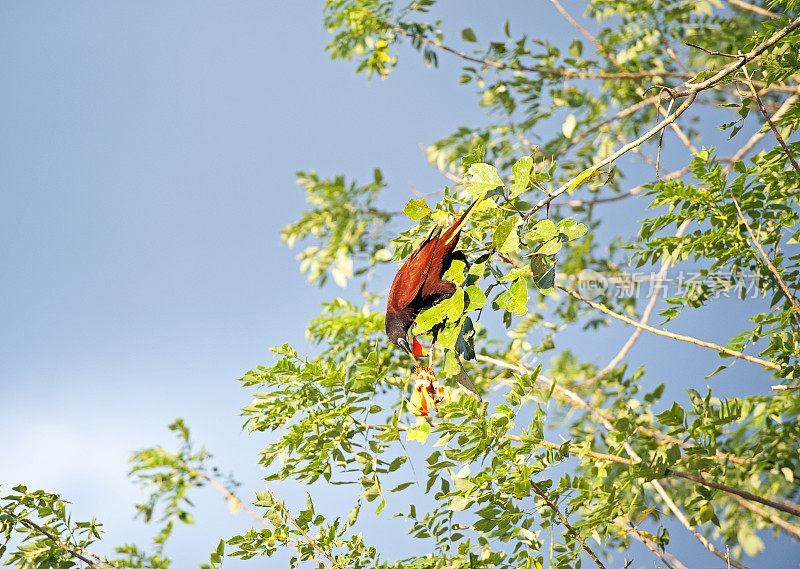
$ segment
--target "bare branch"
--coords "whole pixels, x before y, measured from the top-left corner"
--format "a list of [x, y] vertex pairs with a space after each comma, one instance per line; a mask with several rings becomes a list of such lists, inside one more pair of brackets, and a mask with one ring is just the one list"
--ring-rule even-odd
[[[635, 187], [628, 191], [620, 194], [604, 198], [597, 198], [590, 200], [573, 200], [552, 204], [551, 207], [579, 207], [587, 205], [617, 201], [637, 195], [645, 190], [644, 184]], [[663, 176], [661, 180], [668, 180], [678, 178], [688, 173], [690, 168], [686, 167]], [[650, 183], [657, 183], [657, 179]]]
[[557, 0], [550, 0], [551, 2], [556, 8], [565, 18], [572, 25], [585, 37], [594, 44], [598, 52], [611, 61], [616, 66], [621, 67], [616, 57], [611, 53], [607, 51], [605, 46], [574, 20]]
[[[612, 162], [629, 151], [639, 146], [651, 137], [676, 120], [692, 103], [696, 97], [696, 93], [692, 93], [685, 100], [674, 112], [654, 127], [641, 136], [621, 148], [609, 156], [597, 162], [587, 169], [589, 171], [596, 170]], [[526, 214], [526, 219], [533, 215], [535, 212], [544, 207], [557, 197], [575, 186], [575, 178], [564, 184], [548, 196], [536, 203], [528, 214]]]
[[747, 355], [742, 353], [710, 342], [706, 342], [686, 335], [676, 334], [637, 322], [627, 317], [614, 312], [602, 304], [596, 303], [583, 297], [575, 291], [557, 284], [555, 286], [569, 295], [610, 316], [616, 319], [651, 332], [657, 335], [674, 339], [690, 343], [717, 351], [724, 354], [755, 363], [771, 369], [780, 370], [781, 366], [773, 362]]
[[[617, 430], [607, 417], [598, 409], [589, 404], [576, 393], [558, 384], [553, 380], [539, 374], [535, 381], [540, 382], [556, 393], [560, 393], [567, 398], [574, 404], [584, 409], [596, 417], [602, 426], [609, 432]], [[727, 559], [721, 552], [695, 529], [688, 522], [683, 514], [677, 507], [657, 480], [649, 481], [669, 506], [672, 512], [691, 533], [696, 536], [704, 547], [722, 559]], [[719, 484], [712, 485], [701, 477], [673, 469], [669, 469], [670, 473], [676, 476], [718, 489]], [[786, 504], [783, 500], [779, 503], [775, 500], [767, 500], [771, 506], [789, 513], [796, 511], [800, 512], [800, 508], [793, 504]], [[622, 440], [622, 444], [632, 461], [637, 463], [644, 462], [638, 454], [626, 440]], [[726, 492], [742, 496], [743, 491], [726, 486]], [[502, 363], [506, 367], [513, 367], [524, 373], [524, 368], [496, 360], [493, 361]], [[750, 569], [732, 560], [731, 564], [740, 569]], [[763, 504], [765, 499], [743, 492], [756, 498]]]
[[[620, 350], [608, 364], [593, 377], [576, 386], [576, 388], [585, 387], [592, 384], [601, 379], [617, 367], [627, 354], [641, 334], [642, 328], [637, 327]], [[639, 321], [639, 324], [644, 325], [648, 322], [652, 312], [659, 298], [660, 293], [663, 287], [663, 281], [669, 268], [672, 263], [672, 258], [668, 257], [662, 262], [662, 266], [655, 279], [656, 283], [651, 292], [648, 303], [645, 308]], [[689, 220], [685, 220], [681, 225], [676, 232], [677, 237], [682, 236], [689, 224]]]
[[773, 524], [777, 526], [787, 534], [797, 540], [800, 540], [800, 528], [777, 515], [762, 508], [745, 499], [732, 494], [731, 499], [741, 506], [762, 517], [768, 520]]
[[690, 42], [685, 42], [686, 45], [692, 47], [699, 49], [711, 55], [727, 57], [728, 58], [733, 58], [742, 57], [742, 54], [732, 54], [716, 51], [711, 50]]
[[741, 0], [725, 0], [730, 4], [744, 10], [748, 11], [773, 19], [779, 19], [780, 15], [753, 4], [748, 3]]
[[565, 516], [561, 513], [557, 507], [549, 498], [546, 494], [534, 481], [531, 477], [528, 478], [529, 482], [532, 488], [537, 495], [542, 498], [547, 505], [558, 517], [561, 522], [581, 545], [600, 569], [605, 569], [605, 567], [585, 541], [569, 522]]
[[693, 77], [692, 73], [678, 72], [592, 72], [568, 70], [560, 70], [542, 67], [532, 67], [520, 65], [509, 65], [486, 59], [473, 57], [445, 45], [440, 42], [415, 34], [397, 26], [392, 26], [392, 30], [407, 37], [436, 47], [466, 60], [502, 70], [524, 71], [557, 77], [581, 79], [635, 79], [665, 77], [689, 79]]
[[677, 506], [658, 481], [653, 480], [652, 484], [667, 506], [689, 532], [692, 533], [699, 542], [716, 556], [732, 565], [738, 569], [750, 569], [736, 560], [730, 559], [729, 555], [723, 553], [691, 525], [683, 513]]
[[[800, 517], [800, 506], [789, 501], [776, 498], [764, 498], [743, 490], [709, 480], [701, 476], [676, 469], [670, 468], [669, 473], [674, 476], [753, 501], [758, 502], [784, 512]], [[559, 384], [552, 379], [538, 373], [536, 381], [553, 390], [557, 397], [585, 410], [597, 418], [607, 431], [616, 431], [608, 416], [604, 412], [589, 404], [575, 392], [570, 389]], [[623, 446], [631, 457], [630, 461], [614, 455], [605, 455], [607, 460], [624, 464], [644, 462], [627, 442], [623, 442]], [[496, 365], [522, 373], [526, 372], [524, 367], [486, 356], [476, 355], [477, 360]]]
[[646, 534], [644, 534], [629, 522], [626, 522], [624, 526], [627, 531], [636, 539], [642, 543], [660, 560], [667, 566], [667, 569], [687, 569], [689, 568], [672, 555], [664, 551], [659, 553], [658, 548], [652, 546]]

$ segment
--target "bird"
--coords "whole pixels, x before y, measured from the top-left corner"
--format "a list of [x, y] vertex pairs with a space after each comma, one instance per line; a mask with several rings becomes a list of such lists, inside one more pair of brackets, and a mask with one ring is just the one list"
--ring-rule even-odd
[[[446, 231], [443, 224], [437, 224], [419, 246], [414, 250], [395, 275], [388, 295], [385, 319], [385, 333], [391, 342], [402, 349], [418, 364], [414, 352], [408, 341], [408, 332], [418, 315], [424, 310], [453, 295], [457, 287], [453, 282], [447, 281], [443, 277], [455, 259], [466, 260], [463, 251], [455, 251], [464, 224], [484, 198], [487, 192], [483, 192]], [[418, 344], [414, 338], [414, 348]]]

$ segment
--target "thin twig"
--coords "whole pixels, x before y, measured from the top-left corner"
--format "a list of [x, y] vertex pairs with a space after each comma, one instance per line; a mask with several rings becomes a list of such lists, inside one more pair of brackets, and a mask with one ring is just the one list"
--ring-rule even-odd
[[755, 363], [771, 369], [780, 370], [781, 366], [775, 363], [748, 355], [713, 343], [704, 341], [690, 336], [676, 334], [637, 322], [627, 317], [614, 312], [605, 306], [585, 298], [575, 291], [557, 284], [555, 286], [569, 295], [610, 316], [627, 324], [641, 328], [657, 335], [674, 339], [679, 341], [683, 341], [714, 350], [727, 355]]
[[297, 522], [283, 504], [272, 491], [269, 487], [265, 485], [265, 489], [272, 499], [280, 508], [289, 521], [293, 524], [311, 546], [328, 559], [336, 568], [340, 565], [325, 551], [313, 540]]
[[605, 569], [605, 567], [596, 555], [580, 535], [569, 522], [565, 516], [561, 513], [555, 504], [551, 501], [547, 495], [535, 482], [530, 476], [528, 479], [531, 486], [535, 493], [544, 500], [547, 505], [558, 517], [561, 522], [581, 545], [600, 569]]
[[659, 482], [655, 480], [651, 483], [667, 506], [678, 519], [681, 523], [699, 542], [716, 556], [732, 565], [738, 569], [749, 569], [748, 567], [733, 559], [718, 549], [706, 538], [691, 525], [683, 513], [667, 493]]
[[[643, 328], [637, 327], [619, 351], [606, 366], [591, 378], [575, 386], [577, 389], [591, 385], [604, 377], [620, 364], [641, 334]], [[662, 262], [662, 266], [656, 277], [655, 284], [652, 289], [648, 303], [645, 308], [639, 321], [639, 324], [647, 324], [654, 308], [658, 301], [663, 285], [663, 281], [669, 268], [672, 263], [672, 258], [668, 257]], [[676, 237], [681, 237], [690, 223], [690, 220], [685, 220], [680, 226], [676, 232]]]
[[[732, 167], [734, 162], [738, 161], [748, 153], [766, 134], [765, 130], [759, 129], [731, 158], [731, 163], [728, 169], [729, 171]], [[800, 95], [794, 94], [786, 99], [772, 116], [772, 121], [777, 121], [800, 99]]]
[[730, 497], [739, 505], [768, 520], [773, 524], [779, 527], [788, 535], [796, 540], [800, 540], [800, 528], [777, 515], [762, 508], [745, 499], [735, 495]]
[[[669, 473], [674, 476], [753, 501], [758, 502], [784, 512], [800, 517], [800, 506], [787, 500], [772, 498], [763, 498], [752, 493], [712, 481], [697, 475], [676, 469], [670, 468]], [[535, 381], [543, 384], [548, 389], [554, 389], [555, 394], [560, 398], [587, 411], [597, 418], [607, 431], [617, 431], [610, 419], [604, 412], [589, 404], [575, 392], [559, 384], [552, 379], [539, 373]], [[478, 354], [475, 359], [503, 367], [522, 373], [526, 373], [523, 367], [490, 357]], [[631, 454], [633, 449], [628, 450], [629, 444], [624, 441], [623, 446], [631, 457], [631, 461], [615, 455], [605, 455], [612, 458], [604, 458], [602, 459], [623, 464], [629, 464], [643, 462], [639, 456]]]
[[[780, 288], [792, 307], [795, 321], [800, 327], [800, 307], [788, 288], [778, 271], [765, 252], [748, 221], [743, 214], [739, 203], [733, 192], [733, 188], [731, 186], [730, 194], [739, 218], [745, 226], [751, 240], [767, 266], [778, 282]], [[773, 132], [777, 140], [784, 150], [796, 171], [800, 174], [800, 168], [786, 144], [783, 138], [778, 131], [773, 120], [767, 112], [752, 82], [749, 72], [745, 66], [743, 70], [748, 83], [762, 113]], [[773, 115], [777, 116], [780, 111], [785, 108], [785, 104]]]
[[742, 57], [742, 54], [732, 54], [716, 51], [711, 50], [690, 42], [685, 42], [686, 45], [692, 47], [699, 49], [711, 55], [727, 57], [728, 58], [733, 58]]
[[[570, 399], [572, 403], [584, 409], [596, 417], [602, 426], [609, 432], [617, 430], [610, 421], [600, 410], [589, 404], [576, 393], [539, 374], [535, 380], [544, 384], [549, 388], [561, 393]], [[665, 502], [670, 505], [670, 509], [687, 529], [699, 540], [701, 544], [718, 557], [726, 559], [724, 555], [710, 542], [688, 523], [684, 515], [677, 507], [657, 480], [651, 480], [650, 482]], [[640, 463], [644, 461], [636, 452], [627, 440], [623, 439], [621, 443], [633, 462]], [[750, 569], [745, 566], [736, 562], [731, 562], [739, 569]], [[699, 477], [699, 481], [692, 478], [685, 478], [702, 484], [706, 481]], [[670, 468], [670, 472], [678, 477], [678, 473], [687, 474]], [[741, 491], [729, 487], [729, 490], [735, 490], [732, 493], [741, 495]], [[773, 507], [777, 507], [776, 501], [772, 501]], [[514, 366], [518, 369], [522, 370], [521, 366]], [[509, 367], [514, 364], [505, 364]]]
[[775, 13], [756, 5], [745, 2], [741, 0], [725, 0], [730, 4], [735, 6], [741, 9], [745, 10], [773, 19], [779, 19], [780, 15]]
[[[204, 480], [220, 492], [230, 502], [234, 503], [236, 507], [244, 511], [256, 522], [260, 525], [265, 528], [269, 527], [262, 517], [245, 505], [240, 498], [231, 492], [216, 480], [196, 470], [191, 470], [192, 474]], [[300, 530], [306, 538], [317, 550], [330, 559], [333, 564], [337, 565], [335, 561], [317, 546], [302, 530]], [[267, 488], [273, 500], [279, 504], [288, 518], [294, 522], [295, 526], [299, 528], [294, 520], [286, 511], [275, 495]], [[308, 559], [308, 560], [330, 567], [328, 563], [313, 556]], [[286, 543], [297, 552], [301, 553], [295, 544], [288, 542]]]
[[[660, 553], [657, 548], [652, 546], [649, 539], [639, 530], [628, 521], [623, 527], [636, 539], [646, 546], [653, 554], [667, 566], [667, 569], [689, 569], [685, 565], [670, 554], [665, 551]], [[670, 561], [665, 558], [669, 555]]]
[[[599, 53], [601, 54], [613, 64], [621, 68], [620, 63], [614, 54], [606, 50], [602, 43], [576, 22], [557, 0], [549, 0], [570, 24], [574, 26], [581, 34], [594, 44]], [[697, 153], [696, 149], [677, 123], [672, 122], [670, 126], [676, 133], [681, 140], [692, 153]], [[657, 101], [657, 110], [664, 118], [669, 114], [669, 110], [664, 111]], [[662, 130], [659, 142], [659, 155], [660, 157], [661, 139], [664, 131]], [[658, 160], [656, 166], [656, 175], [658, 178]], [[669, 105], [671, 107], [674, 100], [672, 100]], [[641, 95], [644, 96], [644, 91], [642, 91]], [[659, 96], [658, 101], [662, 98]]]
[[104, 557], [82, 547], [76, 547], [75, 550], [81, 553], [89, 556], [94, 558], [99, 562], [108, 566], [120, 569], [124, 569], [126, 567], [119, 563], [111, 561]]
[[73, 557], [79, 559], [94, 569], [104, 569], [102, 566], [97, 564], [63, 542], [56, 536], [29, 519], [17, 515], [0, 505], [0, 510], [2, 510], [8, 515], [13, 518], [18, 522], [46, 537], [61, 549]]
[[557, 0], [550, 0], [551, 2], [556, 8], [565, 18], [572, 25], [585, 37], [594, 44], [598, 52], [611, 61], [611, 62], [618, 67], [622, 67], [621, 66], [615, 55], [607, 51], [605, 46], [586, 30], [575, 21]]
[[773, 121], [770, 117], [754, 85], [746, 66], [743, 66], [742, 68], [748, 84], [762, 114], [772, 130], [776, 139], [783, 149], [795, 170], [800, 174], [800, 167], [787, 146], [783, 138], [777, 129]]
[[[800, 16], [785, 27], [777, 31], [768, 39], [754, 47], [750, 52], [743, 54], [738, 60], [723, 67], [706, 80], [695, 84], [684, 84], [684, 89], [663, 88], [671, 98], [685, 98], [684, 102], [671, 114], [657, 125], [639, 137], [604, 159], [598, 161], [581, 174], [598, 169], [612, 162], [632, 149], [637, 147], [672, 123], [685, 112], [695, 99], [698, 93], [709, 88], [713, 87], [741, 68], [748, 62], [757, 58], [790, 33], [800, 27]], [[545, 206], [561, 194], [575, 187], [575, 177], [561, 186], [547, 197], [537, 202], [528, 214], [526, 214], [526, 219]]]
[[[597, 198], [589, 200], [572, 200], [551, 204], [551, 207], [569, 207], [573, 208], [602, 203], [617, 201], [637, 195], [645, 190], [645, 185], [640, 185], [620, 194], [603, 198]], [[660, 181], [670, 180], [682, 177], [691, 170], [687, 167], [672, 172], [662, 177]], [[660, 180], [655, 180], [649, 183], [652, 184], [656, 183]]]
[[556, 153], [556, 157], [566, 154], [570, 149], [581, 142], [590, 134], [615, 121], [630, 115], [648, 106], [656, 101], [661, 95], [657, 94], [630, 105], [620, 110], [616, 114], [601, 121], [584, 130], [572, 137], [567, 145]]
[[[663, 120], [644, 134], [621, 148], [609, 156], [597, 162], [587, 169], [589, 171], [594, 171], [612, 162], [629, 151], [637, 147], [662, 130], [677, 119], [684, 111], [688, 109], [696, 97], [696, 93], [691, 93], [679, 107], [668, 117]], [[568, 181], [553, 192], [546, 198], [544, 198], [535, 204], [531, 211], [526, 214], [526, 219], [533, 215], [537, 211], [543, 208], [560, 195], [574, 187], [575, 183], [575, 179]]]
[[677, 72], [591, 72], [568, 70], [560, 70], [542, 67], [532, 67], [520, 65], [510, 65], [486, 59], [473, 57], [445, 45], [439, 42], [403, 29], [393, 25], [392, 30], [411, 39], [434, 46], [468, 61], [481, 64], [503, 70], [524, 71], [565, 78], [586, 79], [634, 79], [664, 77], [688, 79], [693, 77], [692, 73]]
[[782, 291], [794, 311], [793, 316], [798, 326], [800, 326], [800, 307], [790, 291], [774, 265], [765, 252], [761, 244], [754, 233], [748, 221], [744, 216], [739, 204], [733, 192], [733, 188], [731, 186], [730, 193], [739, 218], [744, 224], [752, 242], [760, 254], [763, 260], [777, 280]]

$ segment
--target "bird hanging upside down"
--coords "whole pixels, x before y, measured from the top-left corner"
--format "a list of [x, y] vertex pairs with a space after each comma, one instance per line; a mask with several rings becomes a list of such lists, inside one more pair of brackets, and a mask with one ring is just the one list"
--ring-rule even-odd
[[[479, 203], [483, 201], [484, 191], [450, 227], [443, 231], [443, 225], [437, 225], [402, 265], [394, 279], [388, 297], [385, 321], [385, 331], [390, 341], [408, 353], [416, 363], [415, 350], [408, 343], [408, 332], [418, 315], [424, 310], [453, 295], [457, 288], [455, 284], [443, 278], [454, 259], [466, 259], [462, 251], [455, 251], [463, 225]], [[418, 343], [414, 337], [413, 344], [415, 349]]]

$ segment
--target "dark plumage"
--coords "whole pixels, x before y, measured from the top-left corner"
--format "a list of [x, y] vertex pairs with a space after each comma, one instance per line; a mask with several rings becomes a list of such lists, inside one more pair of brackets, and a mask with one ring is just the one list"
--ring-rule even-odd
[[443, 226], [438, 224], [402, 265], [394, 279], [388, 296], [385, 323], [385, 331], [390, 341], [403, 349], [414, 358], [407, 336], [409, 329], [420, 312], [453, 295], [457, 287], [454, 283], [443, 279], [453, 260], [465, 257], [461, 251], [455, 251], [462, 227], [473, 210], [483, 200], [483, 194], [443, 233]]

